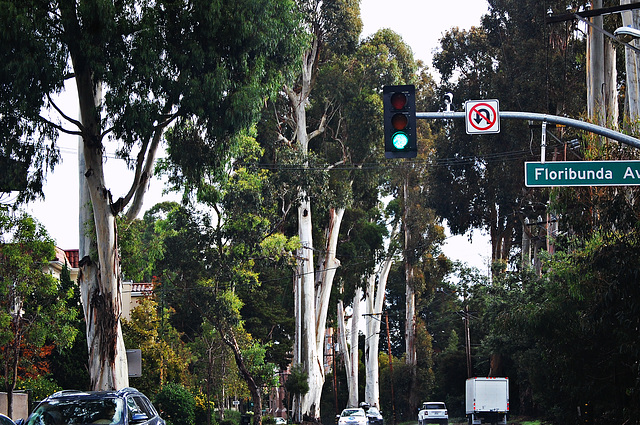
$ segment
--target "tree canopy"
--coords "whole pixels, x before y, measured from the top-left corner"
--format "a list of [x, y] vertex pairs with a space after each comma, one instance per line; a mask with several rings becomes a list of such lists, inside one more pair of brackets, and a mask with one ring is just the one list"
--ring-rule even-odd
[[9, 394], [9, 411], [12, 415], [12, 393], [20, 379], [39, 376], [50, 372], [45, 358], [56, 345], [63, 349], [72, 344], [77, 334], [73, 322], [79, 311], [67, 304], [73, 295], [73, 288], [61, 286], [60, 282], [48, 272], [49, 262], [55, 259], [55, 245], [42, 226], [31, 217], [24, 215], [12, 216], [0, 208], [0, 302], [0, 359], [2, 366], [5, 391]]

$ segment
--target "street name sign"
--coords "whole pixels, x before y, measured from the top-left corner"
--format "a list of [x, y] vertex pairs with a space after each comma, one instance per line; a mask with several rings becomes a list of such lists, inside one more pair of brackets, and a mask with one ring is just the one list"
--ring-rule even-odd
[[465, 102], [465, 116], [466, 130], [467, 134], [479, 134], [500, 133], [499, 102], [496, 98], [490, 100], [470, 100]]
[[640, 161], [555, 161], [551, 162], [525, 162], [525, 186], [530, 187], [582, 186], [621, 186], [640, 185]]

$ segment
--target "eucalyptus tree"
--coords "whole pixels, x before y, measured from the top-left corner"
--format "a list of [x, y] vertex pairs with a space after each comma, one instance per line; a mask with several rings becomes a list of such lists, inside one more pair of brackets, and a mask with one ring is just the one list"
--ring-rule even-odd
[[[322, 268], [317, 277], [314, 271], [314, 242], [310, 187], [299, 185], [295, 194], [298, 219], [298, 236], [302, 246], [297, 255], [300, 260], [295, 284], [296, 332], [294, 362], [301, 364], [308, 379], [309, 389], [296, 404], [298, 419], [305, 415], [312, 418], [320, 418], [320, 398], [324, 381], [323, 354], [325, 327], [332, 282], [340, 262], [335, 258], [337, 238], [345, 206], [330, 207], [325, 249], [318, 263]], [[288, 103], [282, 113], [286, 120], [276, 119], [289, 125], [276, 127], [277, 138], [286, 146], [295, 147], [297, 157], [304, 168], [309, 168], [312, 157], [311, 142], [326, 130], [326, 124], [330, 111], [325, 109], [316, 121], [308, 120], [307, 109], [312, 103], [312, 92], [318, 70], [330, 56], [329, 51], [333, 48], [345, 54], [352, 53], [356, 47], [362, 25], [359, 12], [359, 2], [351, 0], [341, 0], [334, 2], [315, 0], [301, 0], [299, 4], [304, 14], [304, 26], [310, 37], [310, 43], [302, 55], [302, 65], [296, 82], [282, 87]]]
[[[296, 230], [303, 248], [298, 253], [299, 263], [296, 283], [296, 345], [294, 362], [302, 365], [308, 378], [309, 390], [297, 405], [298, 416], [319, 417], [321, 390], [324, 382], [323, 349], [330, 299], [338, 269], [342, 263], [338, 258], [341, 229], [351, 210], [358, 207], [358, 196], [368, 205], [364, 210], [376, 205], [378, 180], [365, 165], [380, 156], [382, 143], [381, 114], [381, 89], [383, 85], [409, 79], [413, 69], [413, 60], [410, 51], [397, 34], [385, 29], [358, 44], [361, 25], [358, 2], [347, 0], [334, 2], [311, 1], [302, 3], [306, 14], [306, 27], [312, 35], [312, 43], [303, 56], [303, 68], [296, 83], [283, 89], [285, 97], [274, 104], [276, 121], [266, 118], [260, 129], [261, 141], [269, 146], [268, 158], [279, 170], [280, 179], [292, 190], [283, 199], [283, 210], [296, 207], [298, 214]], [[356, 277], [363, 287], [366, 273]], [[373, 256], [368, 267], [373, 268]]]
[[[261, 305], [252, 298], [263, 296], [267, 300], [278, 299], [282, 294], [260, 291], [263, 280], [262, 271], [289, 269], [295, 261], [292, 252], [299, 248], [298, 237], [286, 237], [277, 227], [282, 218], [275, 196], [278, 192], [271, 184], [269, 171], [262, 168], [258, 160], [265, 155], [250, 131], [237, 135], [229, 154], [232, 159], [223, 170], [211, 166], [192, 170], [182, 167], [170, 158], [161, 165], [173, 182], [182, 182], [174, 188], [184, 189], [186, 198], [198, 202], [198, 209], [206, 209], [212, 213], [202, 213], [204, 219], [192, 220], [201, 214], [193, 210], [190, 229], [185, 232], [185, 226], [176, 227], [177, 234], [165, 239], [188, 249], [166, 249], [163, 263], [166, 259], [164, 279], [177, 291], [169, 302], [174, 304], [183, 323], [175, 325], [179, 330], [184, 328], [192, 338], [199, 339], [203, 329], [213, 328], [233, 355], [237, 368], [251, 395], [255, 408], [254, 423], [260, 424], [262, 415], [262, 386], [273, 385], [276, 363], [287, 367], [286, 353], [270, 349], [281, 343], [285, 348], [290, 346], [286, 332], [265, 332], [264, 327], [279, 328], [277, 311], [274, 307], [269, 311], [252, 311], [251, 306]], [[190, 139], [193, 145], [199, 144], [203, 135], [194, 124], [170, 130], [167, 137], [172, 146], [180, 146]], [[176, 252], [184, 253], [188, 263], [175, 256]]]
[[[32, 164], [28, 172], [28, 188], [38, 194], [45, 165], [53, 165], [57, 158], [56, 138], [60, 132], [80, 136], [81, 215], [80, 268], [79, 281], [86, 318], [91, 380], [93, 389], [119, 388], [127, 385], [127, 366], [119, 319], [121, 312], [120, 276], [115, 217], [124, 212], [130, 220], [138, 214], [166, 127], [194, 119], [204, 136], [198, 146], [174, 147], [172, 153], [177, 163], [222, 163], [232, 134], [252, 123], [266, 96], [282, 83], [284, 76], [298, 57], [300, 27], [296, 8], [292, 1], [256, 0], [212, 2], [202, 0], [160, 1], [58, 0], [42, 1], [5, 0], [1, 3], [0, 68], [0, 113], [3, 129], [13, 137], [2, 139], [2, 155], [21, 160], [26, 156]], [[120, 195], [111, 193], [105, 174], [104, 155], [108, 146], [128, 161], [133, 170], [129, 192]], [[54, 98], [71, 78], [75, 83], [81, 118], [76, 117]]]
[[[584, 42], [572, 22], [562, 25], [547, 25], [545, 21], [548, 9], [563, 11], [576, 2], [562, 0], [543, 3], [532, 1], [490, 0], [488, 14], [483, 17], [481, 26], [469, 30], [451, 29], [441, 38], [439, 51], [434, 55], [434, 65], [442, 75], [439, 93], [450, 91], [454, 94], [454, 109], [460, 110], [467, 99], [499, 99], [501, 110], [534, 112], [577, 117], [584, 112], [585, 69], [583, 60]], [[527, 189], [523, 184], [523, 161], [539, 159], [540, 131], [521, 121], [503, 121], [498, 135], [466, 135], [462, 123], [447, 123], [436, 144], [437, 159], [432, 204], [438, 215], [446, 219], [453, 233], [462, 234], [473, 228], [483, 228], [490, 234], [493, 260], [509, 261], [512, 249], [519, 244], [524, 217], [544, 214], [547, 199], [544, 192]], [[548, 137], [547, 152], [565, 153], [563, 143], [576, 137], [571, 129], [549, 129], [554, 135]]]

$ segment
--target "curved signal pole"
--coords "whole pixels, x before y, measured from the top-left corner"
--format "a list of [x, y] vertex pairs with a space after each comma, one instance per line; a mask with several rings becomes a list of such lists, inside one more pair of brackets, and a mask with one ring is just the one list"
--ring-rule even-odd
[[[566, 117], [538, 113], [524, 112], [518, 112], [500, 111], [500, 119], [516, 119], [533, 121], [537, 121], [564, 125], [576, 128], [606, 137], [636, 148], [640, 148], [640, 140], [633, 137], [605, 127], [582, 121]], [[416, 112], [416, 119], [465, 119], [465, 112]]]

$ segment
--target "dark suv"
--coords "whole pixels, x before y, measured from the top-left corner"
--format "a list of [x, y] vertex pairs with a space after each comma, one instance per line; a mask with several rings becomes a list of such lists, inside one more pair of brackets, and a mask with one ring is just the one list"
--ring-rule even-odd
[[125, 388], [117, 391], [90, 391], [86, 392], [73, 390], [66, 390], [58, 392], [48, 397], [39, 403], [24, 424], [29, 425], [69, 425], [80, 424], [145, 425], [164, 425], [165, 421], [161, 419], [157, 411], [146, 396], [134, 388]]

